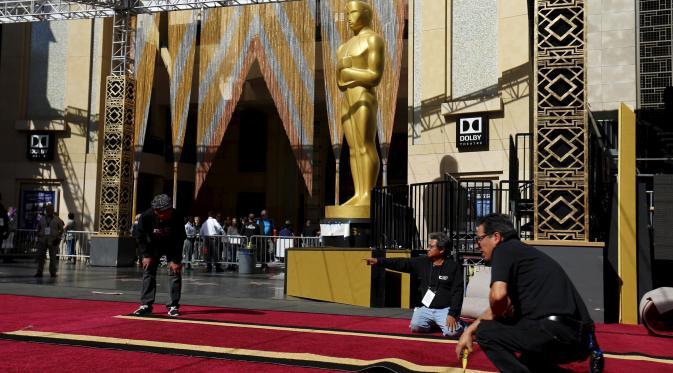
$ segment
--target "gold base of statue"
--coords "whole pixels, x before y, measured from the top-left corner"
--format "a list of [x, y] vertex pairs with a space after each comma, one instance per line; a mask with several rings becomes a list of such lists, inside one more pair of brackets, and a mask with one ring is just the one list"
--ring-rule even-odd
[[368, 205], [355, 206], [351, 205], [333, 205], [325, 207], [325, 218], [370, 218], [370, 206]]

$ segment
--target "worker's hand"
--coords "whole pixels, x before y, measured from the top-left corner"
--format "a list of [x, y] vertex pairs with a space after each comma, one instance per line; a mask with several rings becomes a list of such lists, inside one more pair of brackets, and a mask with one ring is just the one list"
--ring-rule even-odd
[[473, 336], [472, 331], [467, 328], [461, 336], [456, 346], [455, 350], [457, 358], [460, 360], [462, 357], [465, 349], [467, 349], [468, 353], [472, 353]]
[[181, 264], [177, 263], [170, 262], [169, 265], [169, 269], [170, 271], [178, 274], [181, 272], [182, 266]]
[[366, 264], [370, 266], [375, 265], [378, 263], [378, 259], [374, 258], [365, 258], [367, 259], [363, 259], [366, 263]]
[[142, 266], [144, 270], [147, 270], [148, 268], [152, 263], [152, 258], [148, 257], [144, 257], [142, 261]]
[[446, 323], [447, 327], [448, 327], [450, 332], [453, 332], [458, 329], [459, 325], [455, 317], [454, 317], [450, 315], [447, 318]]

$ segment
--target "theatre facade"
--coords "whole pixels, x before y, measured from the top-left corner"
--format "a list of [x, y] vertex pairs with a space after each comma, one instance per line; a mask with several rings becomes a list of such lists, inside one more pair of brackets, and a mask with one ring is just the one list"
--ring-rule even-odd
[[[133, 213], [146, 210], [153, 195], [164, 192], [175, 196], [177, 207], [186, 214], [204, 216], [208, 210], [218, 210], [225, 216], [241, 216], [266, 210], [277, 223], [290, 219], [297, 230], [306, 218], [316, 221], [324, 216], [324, 206], [345, 201], [352, 193], [348, 152], [339, 120], [340, 94], [335, 83], [335, 48], [349, 37], [345, 17], [345, 0], [308, 0], [145, 14], [134, 16], [129, 69], [132, 86], [109, 80], [114, 51], [112, 18], [2, 24], [0, 54], [0, 175], [0, 188], [4, 205], [18, 207], [18, 228], [33, 228], [36, 215], [46, 203], [53, 203], [62, 219], [71, 211], [82, 229], [125, 236]], [[592, 200], [601, 181], [592, 176], [591, 131], [616, 131], [621, 104], [648, 123], [646, 131], [666, 130], [664, 90], [671, 85], [671, 2], [576, 0], [525, 1], [470, 0], [372, 0], [374, 29], [385, 39], [386, 66], [378, 91], [377, 135], [382, 168], [378, 185], [415, 184], [447, 179], [486, 183], [500, 195], [482, 208], [513, 214], [506, 192], [522, 187], [531, 212], [520, 220], [527, 238], [542, 247], [568, 247], [569, 261], [603, 258], [606, 224], [600, 205]], [[645, 155], [670, 157], [668, 143], [662, 143]], [[599, 274], [602, 289], [602, 262], [576, 271]], [[126, 123], [119, 133], [105, 129], [104, 121]], [[121, 89], [127, 94], [118, 108], [111, 98]], [[668, 166], [649, 163], [640, 167], [665, 171]]]

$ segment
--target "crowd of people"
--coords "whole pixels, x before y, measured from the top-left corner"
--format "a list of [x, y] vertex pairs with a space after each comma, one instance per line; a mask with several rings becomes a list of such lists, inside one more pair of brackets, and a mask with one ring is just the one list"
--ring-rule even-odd
[[[311, 220], [307, 220], [301, 230], [296, 234], [291, 220], [285, 220], [283, 225], [277, 225], [268, 215], [266, 210], [262, 210], [257, 217], [253, 212], [241, 218], [226, 216], [211, 209], [203, 221], [199, 215], [183, 217], [185, 238], [183, 242], [182, 251], [186, 269], [192, 269], [194, 261], [201, 260], [206, 264], [206, 272], [225, 272], [224, 263], [227, 269], [236, 270], [237, 256], [238, 250], [243, 247], [256, 250], [257, 262], [261, 262], [263, 267], [267, 266], [266, 262], [273, 261], [282, 261], [283, 257], [279, 251], [278, 246], [283, 238], [303, 238], [295, 245], [307, 245], [308, 239], [319, 237], [319, 229], [312, 224]], [[131, 229], [131, 236], [138, 238], [138, 225], [142, 214], [137, 214]], [[293, 242], [286, 244], [285, 248], [295, 246]], [[138, 251], [139, 263], [142, 259]], [[315, 241], [310, 242], [315, 245]]]

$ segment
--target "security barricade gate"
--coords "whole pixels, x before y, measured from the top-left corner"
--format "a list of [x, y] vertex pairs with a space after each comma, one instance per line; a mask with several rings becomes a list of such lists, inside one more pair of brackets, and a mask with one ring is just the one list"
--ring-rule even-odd
[[[8, 238], [2, 241], [2, 245], [0, 249], [0, 256], [5, 257], [26, 257], [37, 256], [39, 251], [39, 244], [37, 231], [30, 229], [17, 229], [11, 231]], [[83, 231], [68, 231], [65, 232], [59, 245], [58, 257], [62, 260], [66, 259], [75, 261], [80, 260], [88, 261], [90, 257], [90, 242], [91, 238], [97, 232]]]
[[82, 260], [89, 261], [90, 256], [91, 238], [97, 232], [81, 231], [66, 231], [59, 247], [59, 258], [62, 260], [73, 261]]
[[301, 247], [323, 247], [320, 237], [281, 236], [266, 236], [256, 235], [250, 237], [249, 244], [249, 248], [255, 251], [256, 261], [264, 266], [268, 263], [273, 262], [284, 262], [285, 252], [288, 248]]
[[2, 247], [1, 252], [3, 257], [24, 257], [37, 255], [38, 251], [38, 246], [37, 233], [35, 230], [23, 229], [17, 229], [10, 232], [8, 238], [2, 241]]
[[191, 266], [192, 264], [201, 263], [213, 265], [218, 267], [225, 265], [232, 268], [238, 264], [238, 250], [248, 246], [248, 239], [246, 236], [230, 235], [217, 235], [204, 237], [198, 236], [192, 241], [187, 237], [183, 246], [183, 264]]
[[[249, 237], [237, 235], [216, 235], [214, 236], [203, 237], [197, 236], [191, 243], [190, 239], [186, 239], [183, 248], [183, 264], [187, 265], [202, 264], [220, 267], [225, 266], [232, 269], [236, 266], [242, 265], [241, 260], [241, 255], [252, 254], [255, 263], [265, 267], [272, 262], [284, 262], [285, 252], [288, 248], [301, 247], [323, 247], [321, 237], [277, 236], [265, 236], [257, 235]], [[213, 259], [209, 260], [212, 253]], [[246, 256], [246, 260], [251, 259]]]

